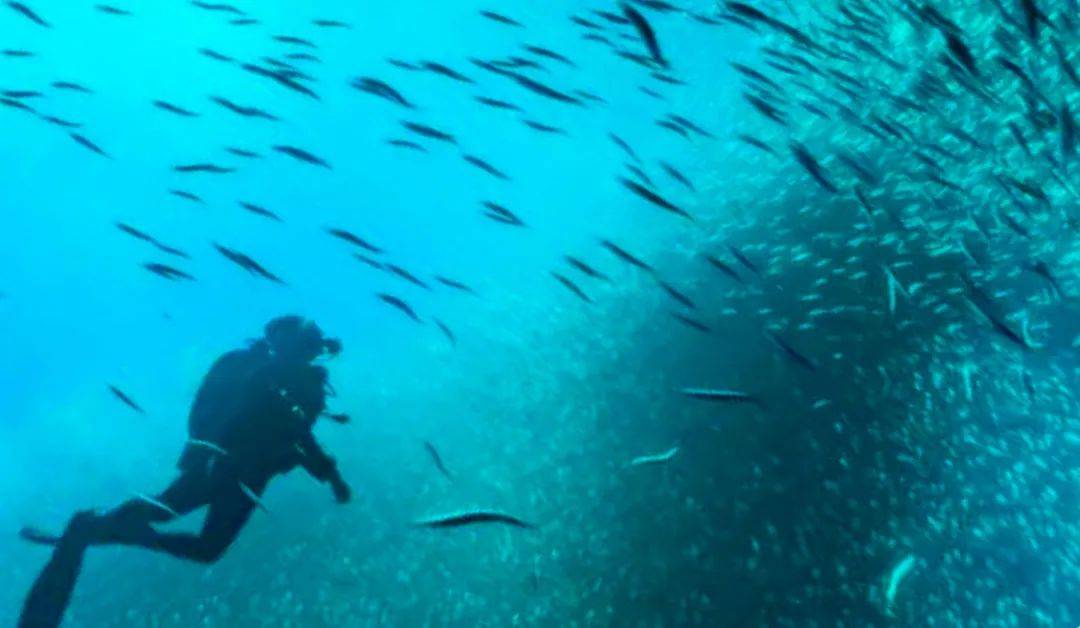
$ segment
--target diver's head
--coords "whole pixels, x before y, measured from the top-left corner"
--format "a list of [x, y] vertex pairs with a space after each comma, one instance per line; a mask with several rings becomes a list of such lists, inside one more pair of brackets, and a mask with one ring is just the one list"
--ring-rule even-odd
[[276, 357], [289, 361], [310, 362], [324, 354], [335, 357], [341, 350], [341, 342], [337, 339], [324, 337], [322, 330], [313, 322], [296, 315], [289, 315], [272, 319], [264, 328], [265, 340]]

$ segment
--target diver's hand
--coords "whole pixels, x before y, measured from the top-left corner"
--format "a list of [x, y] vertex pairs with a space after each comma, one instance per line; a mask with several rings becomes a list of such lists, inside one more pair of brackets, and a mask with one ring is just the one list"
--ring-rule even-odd
[[338, 503], [343, 504], [348, 503], [351, 499], [352, 494], [351, 489], [340, 476], [336, 475], [329, 481], [335, 498]]

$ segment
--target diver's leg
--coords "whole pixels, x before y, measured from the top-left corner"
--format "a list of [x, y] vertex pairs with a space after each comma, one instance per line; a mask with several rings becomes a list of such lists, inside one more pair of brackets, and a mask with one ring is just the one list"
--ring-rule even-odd
[[[211, 502], [203, 528], [199, 534], [165, 533], [157, 533], [151, 548], [165, 552], [179, 558], [205, 563], [216, 562], [237, 537], [257, 504], [239, 488], [239, 483], [233, 485], [220, 488], [218, 493]], [[257, 492], [261, 492], [261, 486]]]
[[35, 581], [24, 603], [18, 623], [18, 628], [53, 628], [59, 626], [72, 594], [81, 566], [87, 544], [83, 534], [84, 529], [95, 516], [92, 512], [86, 511], [75, 515], [60, 538], [50, 560], [43, 569]]
[[[188, 471], [182, 474], [156, 498], [134, 498], [105, 513], [98, 515], [92, 525], [87, 522], [87, 528], [91, 529], [84, 540], [89, 544], [142, 544], [138, 541], [154, 533], [148, 524], [165, 522], [209, 503], [212, 494], [211, 483], [206, 474]], [[56, 545], [62, 537], [30, 527], [24, 527], [20, 532], [20, 537], [29, 542], [48, 545]]]

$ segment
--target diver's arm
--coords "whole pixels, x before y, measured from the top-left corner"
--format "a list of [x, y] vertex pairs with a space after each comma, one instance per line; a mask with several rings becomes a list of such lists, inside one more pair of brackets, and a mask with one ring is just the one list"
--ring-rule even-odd
[[342, 503], [349, 501], [352, 492], [340, 474], [335, 460], [327, 454], [315, 440], [312, 434], [308, 431], [297, 446], [302, 455], [300, 463], [310, 475], [321, 482], [329, 483], [337, 500]]

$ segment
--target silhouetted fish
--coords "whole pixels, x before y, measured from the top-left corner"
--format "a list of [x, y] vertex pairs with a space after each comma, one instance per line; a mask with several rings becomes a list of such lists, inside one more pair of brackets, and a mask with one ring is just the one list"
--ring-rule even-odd
[[284, 285], [284, 281], [269, 271], [249, 256], [236, 250], [228, 248], [213, 242], [213, 246], [225, 257], [237, 265], [251, 273], [276, 283]]
[[563, 257], [569, 264], [587, 276], [604, 281], [611, 281], [607, 276], [583, 261], [571, 256], [567, 255]]
[[481, 103], [494, 108], [517, 111], [521, 111], [521, 108], [516, 105], [505, 101], [479, 96], [474, 98]]
[[411, 109], [414, 106], [407, 100], [395, 89], [388, 84], [380, 80], [368, 77], [358, 77], [352, 81], [351, 86], [360, 91], [374, 95], [394, 103]]
[[626, 18], [630, 21], [637, 31], [639, 36], [647, 48], [653, 61], [662, 67], [667, 67], [668, 63], [664, 58], [655, 33], [652, 27], [643, 15], [628, 4], [622, 2], [621, 7]]
[[102, 12], [110, 15], [121, 16], [131, 16], [132, 14], [130, 11], [109, 5], [99, 5], [101, 4], [95, 6], [96, 9]]
[[241, 106], [222, 97], [211, 97], [212, 101], [229, 110], [243, 117], [249, 117], [260, 118], [272, 121], [277, 121], [280, 119], [265, 111], [255, 107]]
[[837, 194], [838, 190], [832, 182], [828, 180], [819, 163], [802, 144], [792, 141], [790, 147], [799, 164], [826, 190]]
[[766, 333], [790, 360], [803, 367], [811, 371], [817, 370], [818, 366], [816, 362], [806, 356], [793, 348], [790, 344], [774, 332], [766, 329]]
[[423, 323], [417, 315], [413, 309], [405, 302], [401, 299], [392, 295], [380, 293], [376, 295], [379, 299], [395, 308], [417, 323]]
[[59, 90], [75, 91], [88, 94], [93, 93], [90, 89], [80, 84], [68, 81], [57, 81], [52, 83], [52, 87]]
[[518, 216], [508, 209], [498, 204], [488, 201], [482, 203], [488, 210], [484, 215], [497, 222], [514, 226], [518, 226], [522, 227], [527, 226]]
[[199, 173], [222, 174], [232, 173], [236, 169], [221, 166], [210, 163], [197, 163], [195, 164], [187, 164], [174, 166], [173, 171], [180, 173]]
[[481, 10], [480, 15], [490, 20], [506, 25], [518, 27], [525, 27], [520, 22], [501, 14], [487, 10]]
[[379, 254], [383, 253], [383, 249], [380, 248], [352, 233], [343, 229], [335, 228], [326, 228], [327, 233], [337, 238], [366, 250], [372, 253]]
[[51, 25], [39, 16], [36, 12], [26, 5], [20, 2], [8, 1], [6, 4], [12, 9], [36, 24], [47, 28], [51, 28]]
[[422, 68], [447, 77], [459, 82], [471, 84], [475, 82], [472, 79], [449, 67], [440, 63], [429, 61], [423, 61], [419, 64]]
[[448, 515], [416, 523], [417, 526], [428, 528], [448, 528], [485, 523], [496, 523], [505, 524], [520, 528], [535, 529], [535, 526], [516, 517], [503, 513], [491, 511], [474, 511], [460, 514]]
[[612, 242], [608, 240], [601, 240], [601, 245], [622, 260], [642, 270], [652, 273], [654, 269], [646, 263]]
[[440, 320], [434, 317], [433, 320], [436, 325], [444, 335], [445, 335], [452, 346], [456, 346], [456, 336], [448, 326]]
[[386, 270], [411, 283], [426, 290], [430, 290], [430, 286], [425, 283], [407, 270], [395, 264], [387, 263], [384, 266]]
[[318, 166], [328, 169], [332, 169], [329, 163], [307, 151], [296, 147], [285, 145], [276, 145], [271, 148], [276, 151], [299, 161]]
[[679, 171], [671, 165], [666, 162], [661, 160], [659, 163], [664, 170], [674, 179], [682, 184], [691, 191], [696, 191], [694, 185]]
[[533, 129], [543, 133], [558, 134], [565, 134], [565, 130], [552, 126], [546, 125], [542, 123], [530, 120], [523, 120], [523, 123]]
[[683, 217], [695, 223], [695, 220], [691, 215], [652, 191], [635, 182], [625, 178], [619, 178], [624, 186], [642, 198], [659, 207], [665, 210]]
[[109, 384], [108, 387], [114, 396], [127, 406], [140, 414], [145, 414], [145, 411], [125, 393], [114, 385]]
[[680, 312], [670, 312], [671, 316], [683, 324], [693, 329], [703, 333], [711, 333], [711, 329], [707, 325]]
[[196, 280], [193, 276], [173, 267], [158, 263], [147, 263], [143, 266], [149, 271], [166, 279], [171, 280], [183, 279], [192, 281]]
[[442, 276], [435, 276], [436, 281], [448, 287], [464, 292], [475, 294], [475, 291], [469, 286], [460, 281], [455, 280]]
[[233, 58], [210, 49], [204, 48], [198, 50], [200, 53], [209, 58], [219, 61], [227, 63], [231, 63], [235, 60]]
[[453, 135], [423, 124], [407, 121], [402, 121], [401, 124], [407, 129], [422, 136], [453, 144], [457, 143]]
[[153, 105], [158, 108], [183, 117], [198, 117], [199, 114], [172, 104], [164, 101], [157, 100], [153, 101]]
[[448, 479], [453, 479], [450, 473], [446, 467], [437, 449], [428, 440], [423, 442], [425, 449], [431, 458], [437, 469]]
[[240, 15], [244, 15], [244, 12], [234, 6], [226, 4], [217, 4], [204, 2], [200, 0], [192, 0], [191, 4], [199, 8], [210, 11], [223, 12]]
[[510, 177], [485, 161], [472, 155], [464, 154], [463, 159], [467, 162], [495, 177], [502, 180], [510, 180]]
[[352, 29], [351, 25], [345, 22], [329, 19], [316, 19], [311, 22], [315, 25], [324, 28], [335, 28]]
[[106, 152], [91, 141], [83, 136], [73, 132], [69, 133], [69, 134], [72, 139], [89, 150], [101, 156], [109, 158], [109, 156]]
[[260, 154], [250, 150], [233, 147], [226, 147], [226, 151], [236, 156], [249, 159], [257, 159], [262, 158]]
[[557, 281], [582, 300], [588, 303], [593, 303], [592, 299], [575, 283], [563, 275], [552, 271], [551, 274]]
[[258, 205], [243, 201], [238, 201], [238, 204], [244, 209], [254, 214], [268, 218], [282, 223], [282, 219], [276, 214]]
[[192, 193], [183, 190], [171, 189], [169, 193], [180, 198], [201, 204], [203, 204], [203, 200], [198, 196]]

